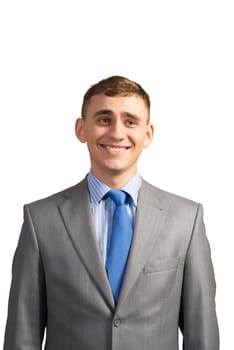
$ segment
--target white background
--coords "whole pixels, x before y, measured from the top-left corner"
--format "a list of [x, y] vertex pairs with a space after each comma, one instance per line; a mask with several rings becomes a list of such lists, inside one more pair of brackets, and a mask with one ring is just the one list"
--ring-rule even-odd
[[194, 1], [144, 1], [140, 0], [98, 1], [6, 0], [0, 2], [0, 106], [1, 196], [0, 273], [1, 277], [0, 300], [0, 345], [3, 341], [11, 273], [11, 264], [22, 222], [22, 204], [41, 198], [78, 182], [89, 170], [88, 154], [85, 145], [79, 143], [74, 134], [74, 121], [79, 116], [83, 94], [94, 82], [113, 74], [120, 74], [137, 81], [149, 92], [152, 102], [152, 120], [155, 125], [155, 136], [153, 144], [143, 154], [138, 168], [144, 178], [159, 187], [203, 203], [207, 234], [210, 242], [217, 283], [217, 309], [221, 339], [221, 350], [233, 348], [233, 315], [234, 311], [233, 260], [234, 249], [232, 245], [234, 208], [233, 164], [234, 72], [234, 20], [233, 1], [200, 0]]

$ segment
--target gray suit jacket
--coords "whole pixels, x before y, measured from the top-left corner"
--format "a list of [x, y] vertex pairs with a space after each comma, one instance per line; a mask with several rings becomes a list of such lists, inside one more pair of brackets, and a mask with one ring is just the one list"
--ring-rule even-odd
[[46, 350], [178, 350], [178, 326], [183, 331], [184, 350], [218, 350], [219, 340], [215, 308], [215, 282], [209, 247], [204, 228], [201, 205], [158, 189], [143, 181], [140, 192], [133, 241], [119, 302], [116, 307], [100, 255], [95, 233], [86, 179], [76, 186], [43, 200], [38, 201], [24, 207], [24, 223], [14, 258], [12, 280], [5, 337], [4, 350], [40, 350], [43, 336], [46, 327]]

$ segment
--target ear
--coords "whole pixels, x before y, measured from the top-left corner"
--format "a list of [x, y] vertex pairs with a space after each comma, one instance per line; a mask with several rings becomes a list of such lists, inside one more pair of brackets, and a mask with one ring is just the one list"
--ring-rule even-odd
[[145, 140], [144, 144], [144, 148], [148, 147], [151, 143], [153, 139], [154, 132], [154, 128], [153, 124], [148, 124], [147, 127]]
[[86, 138], [84, 126], [84, 122], [83, 118], [79, 118], [76, 120], [75, 127], [75, 131], [76, 135], [80, 142], [84, 143], [86, 142]]

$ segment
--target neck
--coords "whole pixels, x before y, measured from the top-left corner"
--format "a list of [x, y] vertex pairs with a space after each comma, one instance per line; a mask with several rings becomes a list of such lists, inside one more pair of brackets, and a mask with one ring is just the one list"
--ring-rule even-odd
[[113, 172], [112, 174], [99, 174], [92, 170], [91, 168], [91, 170], [95, 177], [112, 189], [119, 189], [123, 187], [136, 173], [136, 169], [133, 173], [125, 174], [127, 173], [121, 174], [117, 174]]

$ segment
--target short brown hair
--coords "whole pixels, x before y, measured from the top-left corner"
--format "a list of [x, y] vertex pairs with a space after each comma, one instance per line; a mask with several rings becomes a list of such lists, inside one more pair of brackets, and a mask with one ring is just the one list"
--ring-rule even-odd
[[86, 109], [89, 102], [92, 96], [103, 93], [107, 96], [115, 96], [120, 95], [125, 96], [136, 95], [142, 98], [150, 112], [150, 99], [148, 93], [142, 88], [140, 84], [121, 76], [112, 76], [98, 82], [90, 87], [87, 91], [84, 96], [81, 110], [81, 114], [84, 119], [86, 115]]

